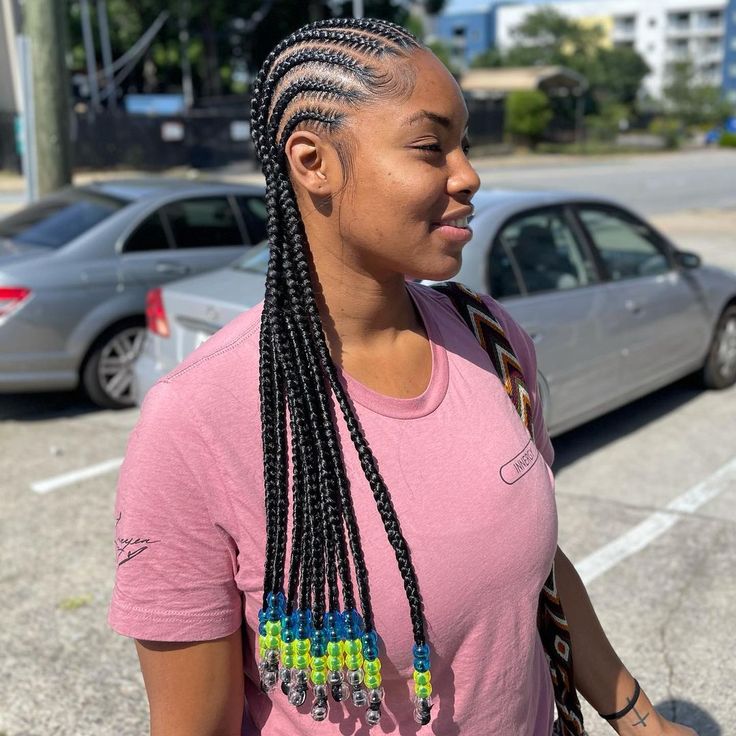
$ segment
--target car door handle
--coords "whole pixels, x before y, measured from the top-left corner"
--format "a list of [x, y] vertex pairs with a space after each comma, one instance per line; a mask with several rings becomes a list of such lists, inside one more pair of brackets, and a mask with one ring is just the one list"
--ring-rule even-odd
[[642, 306], [638, 303], [632, 300], [626, 300], [625, 305], [626, 309], [634, 315], [639, 316], [643, 311]]
[[175, 262], [161, 261], [156, 263], [156, 270], [158, 273], [177, 274], [183, 275], [189, 273], [189, 267], [183, 264], [177, 263]]

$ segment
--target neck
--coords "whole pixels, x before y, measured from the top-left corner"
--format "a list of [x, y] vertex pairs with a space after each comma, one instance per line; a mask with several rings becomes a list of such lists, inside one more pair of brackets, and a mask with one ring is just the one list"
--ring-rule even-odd
[[312, 259], [316, 300], [332, 356], [337, 363], [342, 364], [341, 357], [344, 353], [388, 347], [403, 333], [408, 330], [423, 334], [423, 328], [407, 289], [404, 275], [391, 273], [378, 278], [353, 264], [347, 263], [341, 250], [321, 247]]

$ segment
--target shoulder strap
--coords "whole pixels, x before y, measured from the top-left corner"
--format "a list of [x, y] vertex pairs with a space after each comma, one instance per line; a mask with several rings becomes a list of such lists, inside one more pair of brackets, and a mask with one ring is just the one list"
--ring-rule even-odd
[[458, 282], [445, 282], [431, 287], [447, 296], [489, 356], [496, 372], [502, 382], [511, 401], [533, 440], [534, 438], [533, 414], [530, 394], [525, 383], [522, 367], [499, 321], [491, 312], [480, 296]]
[[[431, 286], [448, 297], [459, 314], [472, 331], [488, 355], [511, 401], [533, 440], [534, 438], [533, 415], [531, 396], [527, 388], [520, 363], [500, 323], [479, 295], [458, 282], [446, 282]], [[560, 736], [585, 736], [582, 713], [574, 684], [571, 640], [568, 626], [558, 592], [554, 564], [540, 594], [539, 604], [538, 627], [550, 669], [558, 715], [554, 733]]]

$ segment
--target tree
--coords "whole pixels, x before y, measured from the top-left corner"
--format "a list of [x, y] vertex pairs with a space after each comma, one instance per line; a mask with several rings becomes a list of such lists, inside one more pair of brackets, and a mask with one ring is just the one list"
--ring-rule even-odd
[[635, 100], [642, 81], [650, 70], [643, 58], [633, 49], [605, 46], [605, 31], [599, 26], [580, 23], [551, 8], [545, 7], [531, 13], [512, 31], [514, 45], [504, 53], [492, 49], [474, 60], [473, 66], [513, 66], [560, 65], [569, 68], [585, 77], [589, 86], [586, 102], [586, 110], [599, 113], [603, 107], [612, 104], [622, 104], [631, 105]]
[[709, 124], [721, 123], [730, 115], [731, 105], [721, 98], [720, 88], [704, 84], [700, 81], [694, 64], [692, 60], [688, 59], [683, 61], [675, 63], [663, 91], [665, 104], [672, 115], [686, 125]]
[[549, 100], [545, 94], [536, 90], [519, 90], [510, 93], [506, 98], [505, 109], [505, 130], [513, 136], [517, 136], [528, 142], [533, 149], [539, 141], [551, 120], [553, 115]]
[[[352, 15], [352, 0], [275, 0], [264, 18], [253, 31], [245, 30], [252, 15], [264, 6], [264, 0], [107, 0], [107, 7], [113, 57], [118, 58], [130, 48], [151, 25], [162, 11], [168, 11], [170, 16], [141, 61], [123, 83], [121, 91], [142, 91], [153, 92], [178, 91], [182, 85], [180, 22], [182, 17], [189, 34], [186, 51], [191, 66], [195, 98], [246, 91], [248, 75], [254, 74], [275, 44], [297, 28], [311, 21], [333, 16], [346, 17]], [[81, 32], [79, 0], [70, 0], [68, 12], [72, 66], [81, 72], [86, 68]], [[364, 7], [367, 16], [376, 17], [402, 24], [409, 24], [409, 12], [400, 0], [365, 0]], [[425, 0], [425, 7], [428, 13], [439, 12], [445, 0]], [[95, 3], [91, 3], [93, 25], [96, 23]]]

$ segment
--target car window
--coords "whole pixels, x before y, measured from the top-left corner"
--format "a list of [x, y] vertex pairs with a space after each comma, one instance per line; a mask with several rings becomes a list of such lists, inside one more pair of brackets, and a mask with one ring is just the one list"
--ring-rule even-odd
[[167, 219], [177, 248], [192, 248], [226, 246], [240, 246], [244, 244], [242, 235], [229, 200], [225, 197], [211, 197], [178, 201], [165, 206], [162, 211]]
[[266, 239], [266, 223], [267, 215], [265, 203], [263, 198], [255, 196], [251, 197], [238, 196], [237, 201], [252, 243], [256, 244]]
[[627, 215], [622, 211], [606, 208], [581, 205], [578, 209], [579, 215], [608, 270], [613, 280], [655, 275], [667, 272], [670, 266], [667, 256], [661, 249], [658, 236], [644, 224]]
[[56, 249], [62, 247], [126, 206], [127, 201], [79, 189], [66, 191], [44, 199], [23, 209], [0, 222], [0, 237], [10, 239], [16, 242]]
[[153, 251], [160, 250], [166, 250], [170, 247], [168, 238], [161, 217], [160, 212], [156, 212], [147, 218], [138, 226], [127, 240], [123, 248], [124, 253]]
[[528, 293], [563, 290], [585, 286], [595, 281], [595, 268], [587, 252], [583, 249], [567, 221], [562, 210], [554, 209], [538, 210], [516, 217], [501, 229], [496, 241], [502, 245], [515, 263]]
[[521, 291], [514, 267], [504, 244], [498, 240], [494, 244], [490, 255], [488, 286], [490, 295], [498, 299], [519, 295]]

